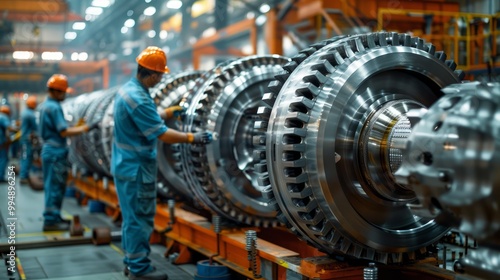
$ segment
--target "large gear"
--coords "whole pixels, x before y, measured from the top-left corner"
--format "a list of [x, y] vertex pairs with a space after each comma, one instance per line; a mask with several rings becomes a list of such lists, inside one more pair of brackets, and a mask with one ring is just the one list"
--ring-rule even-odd
[[[182, 173], [181, 167], [177, 166], [178, 158], [178, 144], [170, 145], [158, 140], [157, 158], [159, 171], [158, 182], [158, 194], [165, 198], [174, 197], [176, 192], [183, 195], [186, 198], [192, 199], [193, 194], [191, 193]], [[152, 95], [157, 104], [160, 111], [165, 109], [171, 106], [178, 105], [194, 87], [196, 79], [200, 77], [202, 73], [197, 71], [190, 71], [166, 76], [161, 83], [151, 90]], [[168, 127], [178, 130], [182, 129], [179, 119], [172, 119], [165, 122]]]
[[268, 226], [276, 223], [275, 217], [276, 213], [274, 205], [270, 205], [262, 194], [253, 169], [252, 157], [253, 149], [252, 138], [254, 134], [253, 123], [256, 116], [259, 102], [267, 89], [267, 85], [281, 70], [282, 65], [289, 61], [284, 57], [272, 55], [264, 56], [251, 56], [217, 66], [214, 70], [208, 72], [196, 82], [194, 92], [186, 102], [189, 106], [183, 128], [185, 132], [191, 132], [208, 130], [214, 133], [216, 139], [210, 144], [206, 146], [198, 145], [181, 145], [182, 166], [192, 191], [203, 205], [220, 215], [229, 219], [248, 224], [259, 226]]
[[295, 233], [318, 248], [330, 254], [340, 254], [383, 262], [401, 262], [404, 256], [413, 260], [417, 252], [423, 252], [426, 246], [438, 240], [448, 229], [432, 221], [415, 217], [406, 204], [416, 199], [412, 191], [396, 183], [392, 173], [400, 165], [401, 155], [392, 143], [408, 136], [407, 130], [408, 122], [404, 115], [411, 109], [430, 107], [442, 94], [439, 89], [460, 81], [463, 74], [455, 70], [456, 64], [452, 61], [447, 61], [444, 53], [436, 52], [433, 45], [425, 43], [422, 39], [403, 34], [381, 32], [347, 37], [338, 37], [303, 50], [284, 67], [285, 72], [269, 85], [270, 92], [263, 99], [265, 106], [259, 109], [262, 121], [255, 124], [265, 135], [256, 138], [254, 142], [262, 145], [262, 149], [256, 153], [256, 170], [261, 172], [260, 181], [268, 196], [278, 204], [279, 218]]

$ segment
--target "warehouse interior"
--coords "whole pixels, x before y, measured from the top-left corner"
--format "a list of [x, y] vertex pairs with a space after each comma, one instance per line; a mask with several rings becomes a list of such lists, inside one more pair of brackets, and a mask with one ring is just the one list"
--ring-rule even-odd
[[[71, 280], [148, 279], [500, 279], [500, 179], [497, 172], [500, 162], [500, 2], [491, 0], [269, 0], [0, 0], [0, 203], [0, 252], [5, 261], [0, 270], [0, 280], [49, 279]], [[140, 239], [129, 231], [138, 214], [135, 202], [145, 198], [142, 190], [152, 185], [154, 195], [146, 202], [154, 216], [137, 230], [149, 240], [146, 270], [139, 270], [139, 257], [129, 249]], [[50, 224], [48, 206], [55, 195], [60, 201], [57, 223]], [[136, 181], [139, 189], [130, 203], [125, 200], [133, 185]], [[28, 111], [35, 128], [27, 135]], [[139, 109], [149, 105], [149, 116]], [[119, 165], [129, 156], [129, 165]], [[127, 137], [138, 139], [124, 144]]]

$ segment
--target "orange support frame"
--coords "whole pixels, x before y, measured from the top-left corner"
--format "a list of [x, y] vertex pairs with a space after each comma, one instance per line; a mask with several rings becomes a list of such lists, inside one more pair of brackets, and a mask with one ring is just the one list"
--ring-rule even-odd
[[[156, 233], [152, 235], [151, 243], [164, 243], [167, 247], [165, 255], [177, 253], [177, 257], [174, 261], [175, 265], [192, 262], [192, 252], [195, 251], [217, 262], [250, 279], [287, 280], [289, 275], [298, 275], [305, 279], [362, 279], [364, 266], [353, 266], [347, 263], [335, 260], [300, 240], [284, 228], [223, 228], [219, 234], [214, 231], [212, 225], [206, 218], [185, 210], [179, 207], [175, 207], [175, 220], [169, 232], [163, 233], [169, 224], [170, 219], [168, 205], [158, 204], [154, 224]], [[398, 274], [400, 279], [416, 280], [425, 279], [433, 280], [442, 279], [455, 279], [455, 273], [436, 267], [438, 261], [432, 257], [423, 261], [408, 265], [392, 266], [378, 265], [380, 279], [389, 279]], [[118, 202], [116, 196], [116, 189], [111, 182], [106, 189], [102, 181], [89, 178], [71, 178], [76, 188], [83, 192], [88, 196], [105, 203], [109, 206], [118, 208]], [[257, 232], [256, 274], [263, 277], [257, 277], [248, 269], [252, 266], [247, 257], [248, 253], [246, 249], [246, 230], [253, 230]]]

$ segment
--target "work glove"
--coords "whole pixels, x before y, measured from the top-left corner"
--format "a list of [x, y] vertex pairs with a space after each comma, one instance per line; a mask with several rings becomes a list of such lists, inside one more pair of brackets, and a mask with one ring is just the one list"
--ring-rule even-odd
[[189, 143], [196, 144], [208, 144], [212, 142], [213, 138], [212, 133], [207, 131], [204, 132], [190, 133], [189, 132], [188, 137]]
[[87, 128], [86, 131], [88, 132], [94, 129], [99, 128], [100, 124], [100, 121], [97, 121], [89, 124], [87, 124]]
[[177, 118], [181, 116], [181, 115], [185, 113], [186, 109], [180, 106], [172, 106], [167, 108], [166, 108], [164, 112], [165, 112], [166, 118], [169, 119], [173, 117]]

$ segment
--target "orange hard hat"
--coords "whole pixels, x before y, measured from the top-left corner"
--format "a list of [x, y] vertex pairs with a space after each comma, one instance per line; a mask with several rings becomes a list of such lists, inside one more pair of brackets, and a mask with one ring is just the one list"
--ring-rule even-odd
[[37, 105], [37, 100], [36, 96], [33, 95], [27, 98], [29, 99], [26, 100], [26, 104], [28, 108], [34, 109]]
[[169, 73], [169, 69], [167, 66], [167, 57], [165, 53], [161, 48], [153, 46], [149, 46], [139, 54], [139, 55], [136, 59], [137, 63], [143, 67], [153, 71], [165, 73]]
[[68, 87], [68, 81], [66, 76], [61, 74], [53, 74], [55, 75], [51, 76], [47, 82], [47, 86], [48, 88], [62, 91], [66, 92], [66, 91]]
[[0, 105], [0, 112], [4, 113], [8, 115], [10, 115], [10, 107], [6, 105], [2, 105], [1, 107]]

